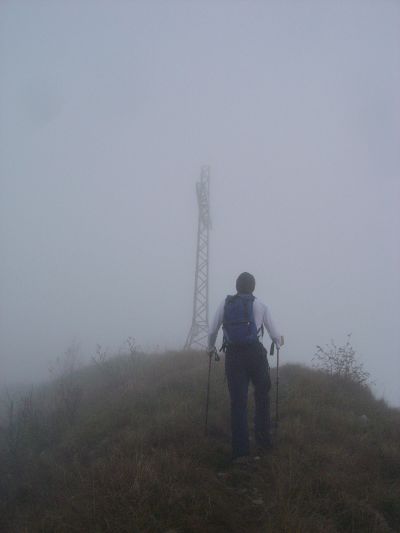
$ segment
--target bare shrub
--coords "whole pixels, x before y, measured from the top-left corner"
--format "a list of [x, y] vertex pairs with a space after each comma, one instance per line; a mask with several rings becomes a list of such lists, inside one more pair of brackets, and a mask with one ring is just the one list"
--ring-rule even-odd
[[91, 358], [94, 364], [100, 368], [104, 368], [106, 365], [108, 361], [108, 355], [106, 351], [101, 348], [103, 347], [99, 344], [96, 345], [96, 350], [95, 355]]
[[128, 347], [129, 351], [128, 356], [129, 358], [127, 362], [128, 362], [128, 366], [127, 370], [131, 373], [135, 373], [137, 363], [139, 358], [139, 354], [140, 346], [137, 345], [134, 337], [128, 337], [125, 343]]
[[137, 368], [140, 363], [139, 347], [136, 343], [135, 338], [130, 336], [126, 340], [116, 354], [111, 355], [98, 344], [96, 346], [96, 353], [91, 357], [92, 361], [99, 371], [103, 381], [108, 384], [111, 388], [115, 389], [125, 385], [136, 375]]
[[128, 347], [129, 351], [129, 356], [131, 360], [131, 361], [135, 361], [138, 353], [139, 347], [136, 343], [136, 339], [133, 337], [128, 337], [125, 342], [125, 343]]
[[131, 357], [132, 357], [136, 356], [138, 349], [135, 338], [130, 336], [130, 337], [127, 338], [126, 343], [129, 349], [129, 353]]
[[7, 393], [7, 403], [6, 408], [7, 414], [5, 422], [3, 426], [2, 425], [2, 430], [8, 453], [16, 460], [21, 443], [21, 427], [17, 413], [17, 408], [15, 400]]
[[333, 340], [324, 347], [317, 345], [317, 350], [313, 357], [313, 366], [322, 370], [332, 375], [340, 376], [351, 380], [359, 384], [366, 384], [370, 378], [370, 374], [365, 370], [362, 364], [356, 360], [356, 353], [350, 342], [351, 334], [348, 334], [346, 343], [342, 346], [337, 346]]
[[101, 344], [97, 344], [95, 354], [91, 358], [95, 366], [98, 370], [101, 377], [102, 382], [106, 382], [109, 387], [116, 388], [121, 384], [122, 377], [117, 364], [116, 365], [115, 357], [110, 356], [108, 352], [102, 348]]
[[82, 395], [82, 389], [77, 380], [77, 371], [80, 366], [79, 345], [74, 341], [62, 356], [57, 357], [55, 362], [49, 369], [51, 374], [55, 381], [56, 401], [59, 407], [71, 424], [75, 419], [78, 410]]
[[47, 438], [44, 415], [37, 402], [32, 389], [18, 397], [12, 395], [8, 393], [5, 402], [5, 406], [7, 414], [0, 427], [0, 432], [7, 456], [12, 459], [15, 465], [18, 463], [22, 455], [26, 454], [27, 450], [32, 451], [42, 447], [43, 443]]

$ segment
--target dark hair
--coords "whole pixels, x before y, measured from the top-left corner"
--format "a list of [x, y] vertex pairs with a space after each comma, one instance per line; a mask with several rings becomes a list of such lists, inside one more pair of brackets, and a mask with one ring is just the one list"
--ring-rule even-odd
[[236, 289], [238, 293], [243, 293], [250, 294], [254, 291], [255, 287], [255, 280], [254, 276], [247, 272], [242, 272], [238, 277], [236, 281]]

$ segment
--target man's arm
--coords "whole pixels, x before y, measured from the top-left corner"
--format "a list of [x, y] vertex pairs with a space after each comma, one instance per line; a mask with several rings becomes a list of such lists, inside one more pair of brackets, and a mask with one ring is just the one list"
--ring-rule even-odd
[[266, 328], [269, 335], [271, 339], [275, 344], [279, 349], [282, 343], [281, 340], [282, 338], [275, 325], [272, 319], [268, 306], [265, 305], [263, 320], [263, 323]]
[[219, 329], [221, 326], [223, 321], [225, 301], [223, 301], [219, 306], [214, 317], [213, 321], [212, 321], [209, 329], [208, 344], [208, 350], [212, 350], [214, 349]]

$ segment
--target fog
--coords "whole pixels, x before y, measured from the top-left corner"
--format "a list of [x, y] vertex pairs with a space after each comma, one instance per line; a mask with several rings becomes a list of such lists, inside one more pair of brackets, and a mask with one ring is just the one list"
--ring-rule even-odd
[[203, 163], [211, 166], [210, 315], [227, 293], [233, 293], [236, 276], [244, 269], [254, 274], [257, 284], [255, 294], [269, 305], [275, 322], [286, 338], [281, 361], [310, 364], [317, 344], [344, 343], [349, 332], [358, 357], [375, 380], [375, 393], [400, 406], [400, 279], [399, 216], [400, 182], [400, 4], [396, 1], [198, 1], [1, 2], [0, 10], [0, 384], [47, 378], [49, 363], [75, 342], [79, 344], [83, 359], [93, 355], [97, 344], [116, 352], [130, 335], [146, 351], [182, 348], [191, 325], [197, 218], [195, 187]]

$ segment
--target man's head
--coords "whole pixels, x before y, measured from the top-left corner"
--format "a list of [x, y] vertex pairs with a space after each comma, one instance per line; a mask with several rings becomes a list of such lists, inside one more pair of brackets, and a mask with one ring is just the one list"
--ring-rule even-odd
[[249, 294], [253, 293], [253, 292], [255, 288], [255, 280], [254, 276], [247, 272], [242, 272], [239, 276], [236, 281], [236, 289], [238, 293], [242, 293]]

